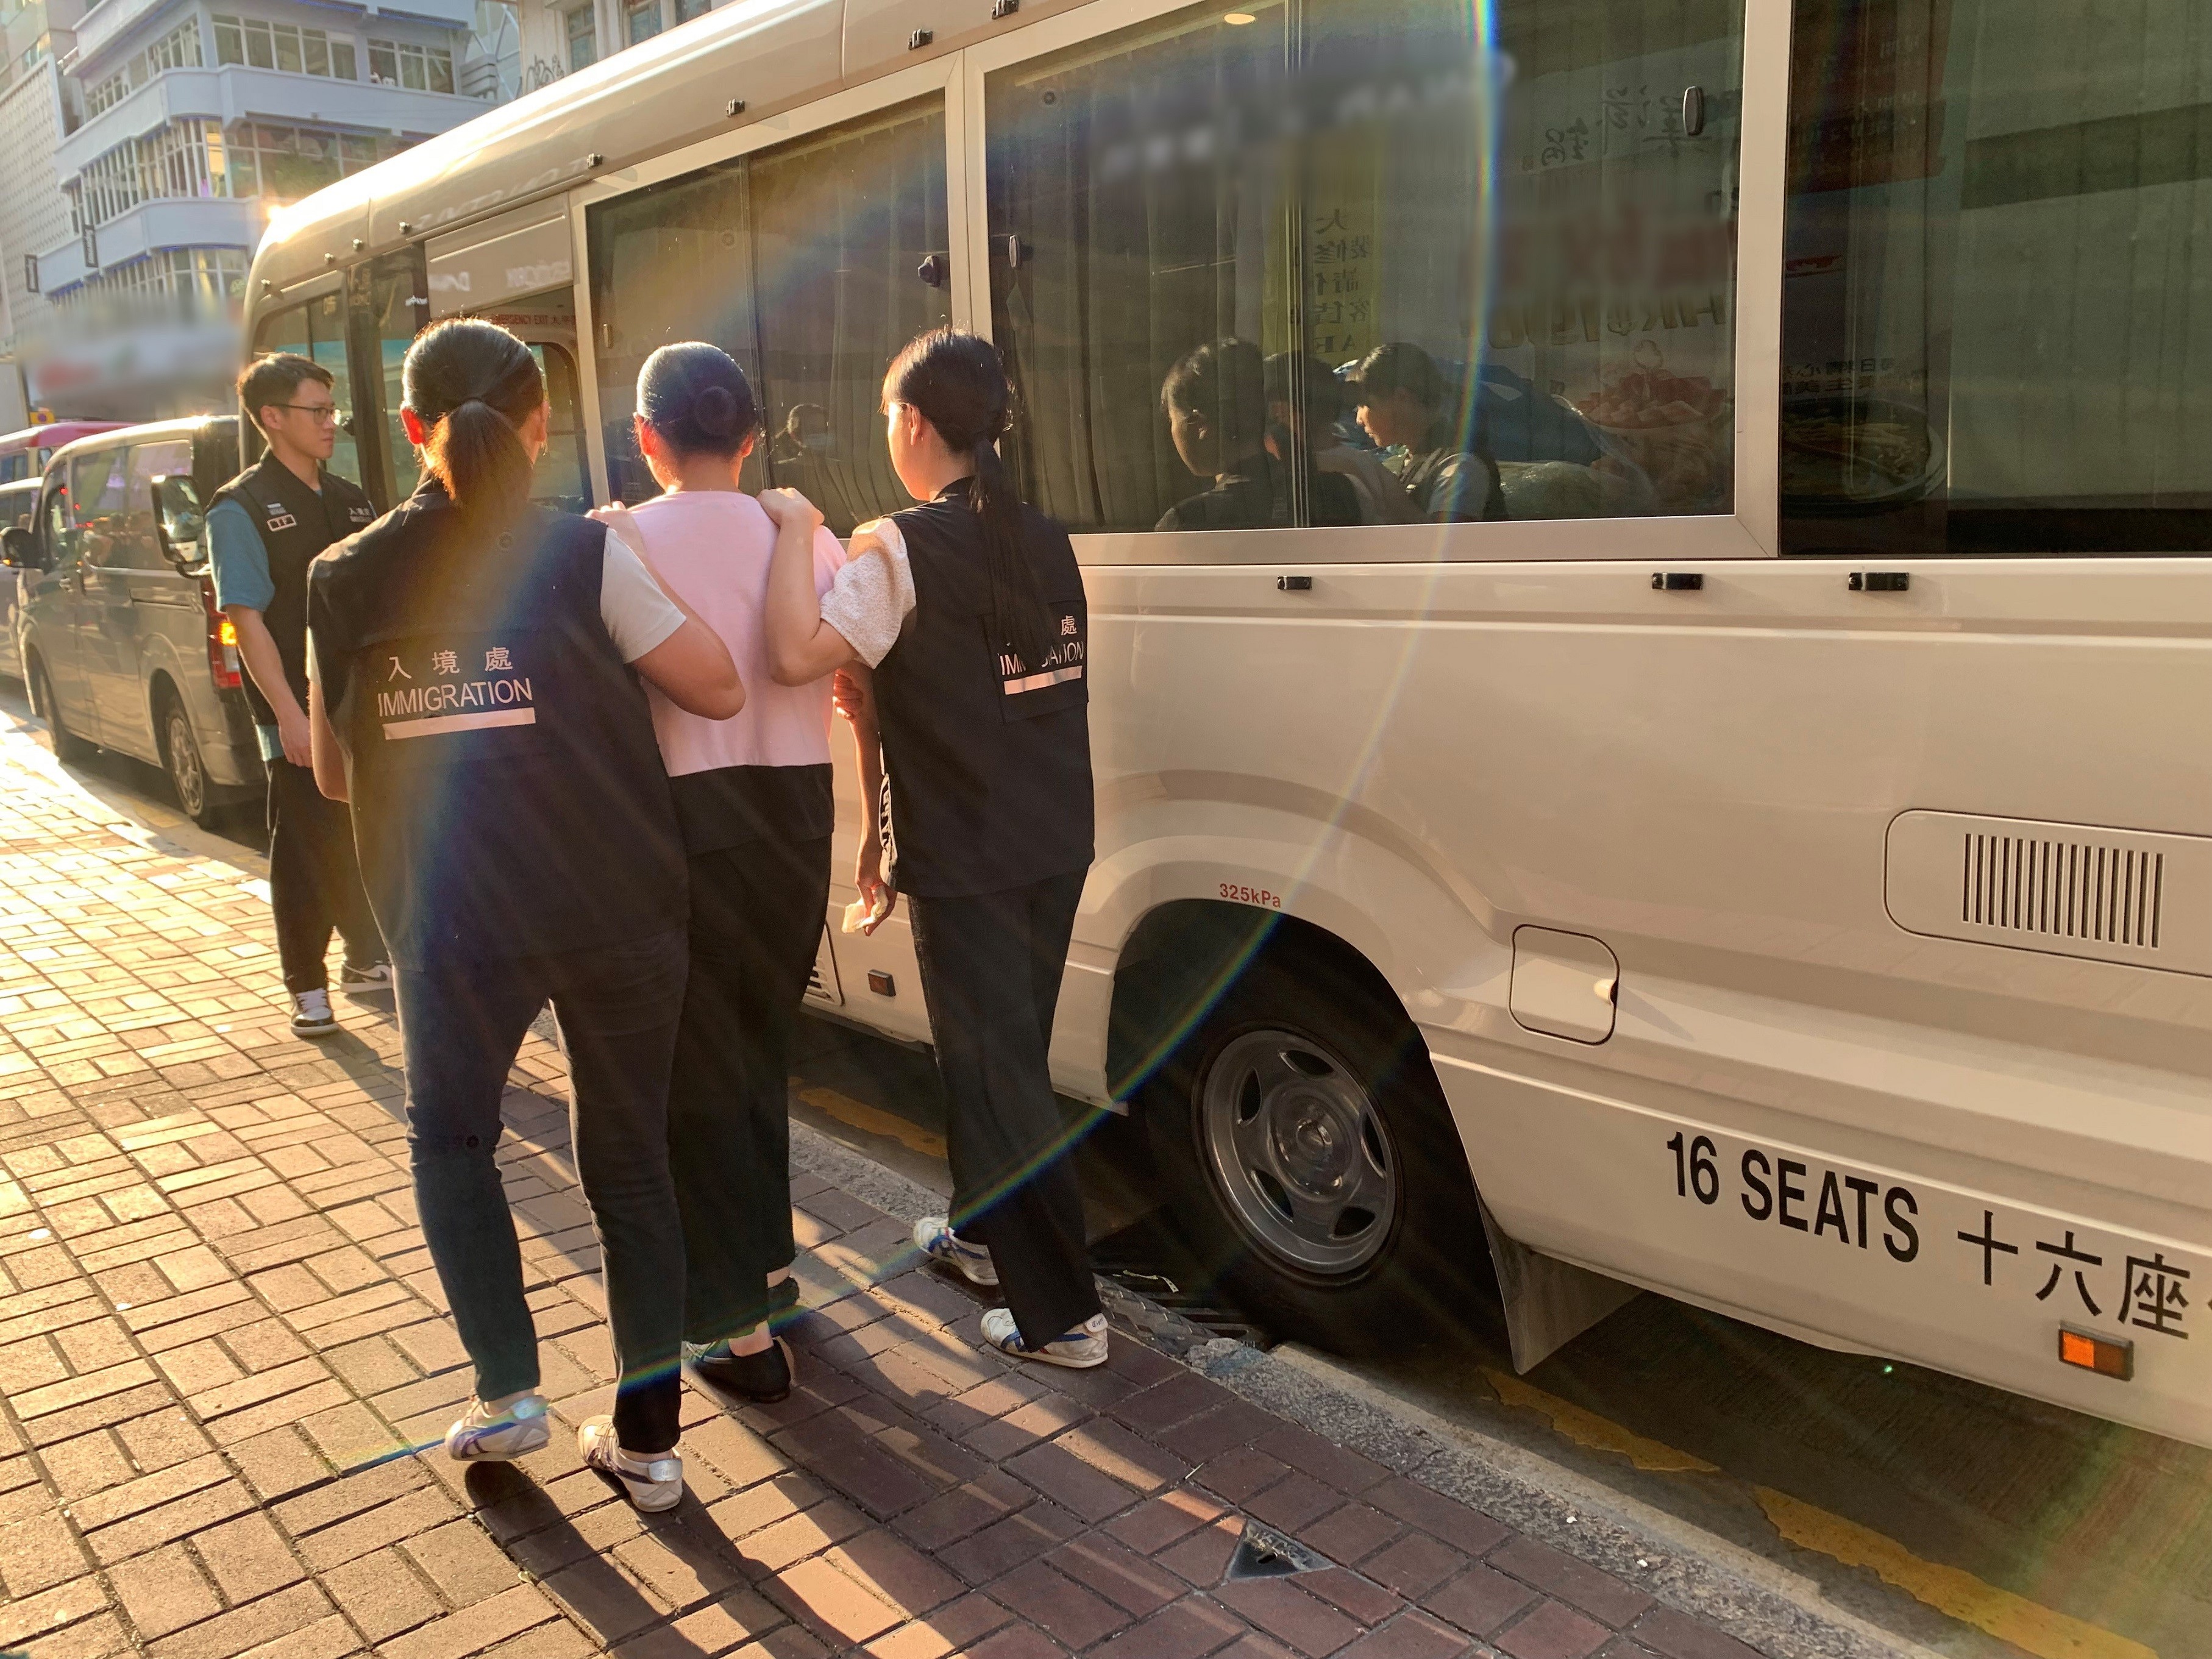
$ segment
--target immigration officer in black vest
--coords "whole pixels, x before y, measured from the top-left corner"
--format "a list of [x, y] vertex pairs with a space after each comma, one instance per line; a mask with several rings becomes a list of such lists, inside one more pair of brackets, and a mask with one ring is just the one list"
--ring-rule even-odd
[[347, 809], [321, 796], [312, 775], [306, 667], [306, 598], [308, 565], [320, 552], [367, 526], [375, 515], [370, 500], [356, 484], [330, 470], [340, 420], [331, 372], [303, 356], [281, 352], [246, 368], [238, 382], [239, 404], [268, 442], [264, 459], [216, 492], [206, 519], [216, 595], [235, 629], [246, 672], [244, 686], [266, 768], [270, 902], [294, 1032], [317, 1038], [336, 1031], [325, 959], [334, 928], [345, 942], [339, 985], [352, 993], [388, 986], [384, 950], [361, 884]]
[[883, 392], [890, 462], [918, 506], [858, 527], [833, 586], [817, 599], [810, 545], [820, 514], [795, 491], [764, 491], [760, 500], [781, 527], [768, 590], [769, 670], [781, 684], [802, 684], [835, 669], [871, 676], [850, 699], [866, 799], [884, 799], [880, 836], [866, 836], [856, 879], [873, 927], [904, 894], [948, 1108], [952, 1212], [917, 1224], [915, 1243], [926, 1257], [1006, 1297], [981, 1321], [985, 1339], [1013, 1357], [1079, 1368], [1106, 1361], [1108, 1334], [1086, 1254], [1081, 1196], [1047, 1060], [1054, 1016], [1095, 837], [1085, 678], [1089, 621], [1080, 573], [1066, 529], [1019, 499], [996, 447], [1011, 419], [1009, 384], [993, 345], [963, 331], [940, 328], [917, 337], [893, 361]]
[[456, 319], [419, 335], [404, 362], [404, 427], [423, 456], [424, 480], [410, 501], [314, 563], [308, 592], [313, 768], [325, 793], [351, 801], [366, 888], [391, 950], [400, 1024], [414, 1190], [428, 1247], [476, 1373], [476, 1395], [444, 1442], [456, 1460], [509, 1460], [550, 1439], [514, 1223], [495, 1158], [505, 1079], [534, 1015], [550, 1000], [570, 1060], [574, 1153], [602, 1250], [617, 1381], [614, 1413], [580, 1425], [580, 1454], [642, 1510], [671, 1509], [684, 1493], [678, 1419], [685, 1255], [669, 1159], [667, 1095], [687, 968], [685, 850], [641, 677], [688, 713], [723, 720], [744, 707], [744, 688], [727, 649], [605, 524], [541, 511], [530, 502], [531, 471], [547, 442], [548, 408], [540, 368], [522, 341], [488, 321]]

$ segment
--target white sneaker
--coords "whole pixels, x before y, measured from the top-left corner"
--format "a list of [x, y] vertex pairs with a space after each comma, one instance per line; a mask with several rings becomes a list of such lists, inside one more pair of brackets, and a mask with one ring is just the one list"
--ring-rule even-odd
[[388, 963], [381, 962], [359, 968], [349, 961], [342, 963], [339, 981], [339, 990], [348, 993], [388, 990], [392, 985], [392, 976]]
[[1026, 1346], [1009, 1309], [994, 1309], [985, 1311], [981, 1321], [984, 1340], [1012, 1357], [1078, 1369], [1090, 1369], [1105, 1364], [1109, 1354], [1108, 1324], [1103, 1312], [1092, 1316], [1081, 1325], [1037, 1350]]
[[472, 1398], [465, 1414], [448, 1430], [444, 1444], [449, 1455], [458, 1462], [504, 1462], [522, 1456], [550, 1444], [550, 1432], [547, 1402], [541, 1395], [531, 1392], [513, 1398], [504, 1407], [495, 1410]]
[[916, 1222], [912, 1234], [915, 1248], [928, 1261], [952, 1267], [972, 1284], [983, 1288], [995, 1288], [1000, 1282], [988, 1248], [961, 1239], [951, 1227], [947, 1216], [928, 1216]]
[[579, 1450], [586, 1466], [615, 1478], [633, 1505], [641, 1511], [658, 1512], [675, 1508], [684, 1494], [681, 1455], [673, 1450], [653, 1458], [639, 1457], [620, 1449], [611, 1415], [589, 1419], [578, 1429]]
[[293, 1034], [305, 1037], [318, 1038], [337, 1031], [338, 1027], [326, 989], [316, 989], [296, 994], [294, 998], [294, 1011], [290, 1024]]

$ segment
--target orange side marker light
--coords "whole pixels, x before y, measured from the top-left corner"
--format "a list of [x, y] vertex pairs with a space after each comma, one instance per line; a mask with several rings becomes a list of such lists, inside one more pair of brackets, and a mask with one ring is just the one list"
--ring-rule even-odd
[[2058, 1356], [2062, 1363], [2124, 1381], [2132, 1380], [2134, 1374], [2134, 1345], [2130, 1340], [2107, 1337], [2063, 1325], [2058, 1334]]

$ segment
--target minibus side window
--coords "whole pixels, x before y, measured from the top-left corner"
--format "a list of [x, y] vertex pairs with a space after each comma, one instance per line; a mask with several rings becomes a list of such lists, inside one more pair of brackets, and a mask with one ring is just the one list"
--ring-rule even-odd
[[823, 507], [830, 527], [842, 536], [863, 520], [911, 504], [890, 470], [878, 411], [882, 377], [891, 356], [920, 331], [950, 321], [950, 283], [925, 283], [916, 271], [933, 258], [941, 270], [950, 257], [945, 173], [945, 128], [941, 103], [932, 98], [685, 175], [589, 209], [592, 317], [599, 326], [598, 379], [611, 493], [632, 502], [656, 493], [636, 450], [632, 424], [635, 378], [646, 357], [664, 343], [700, 338], [722, 346], [744, 368], [762, 403], [763, 436], [746, 469], [746, 486], [795, 486]]
[[1785, 231], [1779, 472], [1783, 551], [1843, 556], [2100, 554], [2212, 550], [2212, 145], [2206, 143], [2212, 78], [2201, 3], [2154, 0], [2127, 13], [2124, 50], [2114, 50], [2111, 19], [2064, 0], [1795, 0]]
[[[311, 348], [305, 307], [294, 306], [264, 316], [256, 327], [252, 348], [255, 359], [283, 351], [306, 355]], [[258, 461], [267, 447], [252, 411], [240, 410], [243, 465], [250, 466]]]
[[1741, 0], [1686, 0], [1661, 7], [1619, 0], [1279, 0], [1236, 9], [1196, 9], [988, 76], [985, 116], [994, 337], [1010, 352], [1023, 390], [1020, 465], [1038, 501], [1076, 529], [1126, 532], [1728, 513], [1733, 509], [1734, 219], [1742, 31]]
[[356, 484], [362, 481], [361, 450], [354, 427], [354, 391], [347, 337], [347, 315], [343, 293], [336, 291], [311, 301], [307, 307], [310, 337], [309, 356], [333, 376], [331, 392], [341, 416], [333, 453], [327, 464], [330, 470]]
[[421, 477], [420, 458], [406, 437], [399, 413], [403, 400], [403, 366], [409, 346], [428, 319], [427, 273], [423, 250], [417, 245], [377, 258], [363, 271], [356, 267], [351, 283], [356, 349], [364, 358], [361, 383], [377, 404], [361, 412], [362, 423], [376, 426], [375, 452], [380, 478], [363, 486], [385, 506], [395, 506], [412, 494]]
[[531, 348], [544, 375], [549, 410], [548, 444], [533, 473], [532, 499], [554, 510], [583, 513], [591, 507], [584, 440], [580, 382], [574, 360], [564, 348], [557, 344], [533, 344]]

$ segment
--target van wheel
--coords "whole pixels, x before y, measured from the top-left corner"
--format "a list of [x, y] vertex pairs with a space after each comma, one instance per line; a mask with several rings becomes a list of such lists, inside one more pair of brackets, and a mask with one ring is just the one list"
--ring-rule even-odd
[[176, 694], [171, 690], [163, 696], [161, 718], [161, 750], [164, 764], [180, 807], [199, 827], [212, 827], [219, 817], [202, 755], [187, 714]]
[[1252, 964], [1146, 1088], [1139, 1103], [1176, 1221], [1236, 1306], [1279, 1332], [1350, 1353], [1395, 1348], [1464, 1323], [1484, 1279], [1485, 1249], [1466, 1159], [1419, 1036], [1403, 1013], [1320, 953], [1274, 951]]
[[32, 657], [28, 672], [28, 689], [34, 712], [45, 720], [48, 729], [51, 750], [57, 759], [67, 763], [85, 761], [93, 752], [94, 745], [70, 732], [64, 723], [47, 670], [40, 658]]

